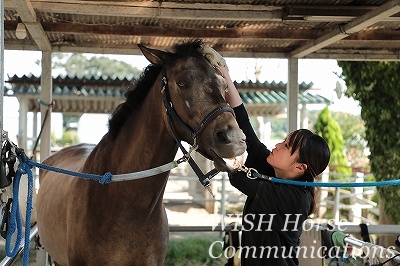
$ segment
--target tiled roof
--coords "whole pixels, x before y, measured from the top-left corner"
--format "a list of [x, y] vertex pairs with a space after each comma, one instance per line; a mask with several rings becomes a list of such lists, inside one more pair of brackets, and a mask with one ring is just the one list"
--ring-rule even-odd
[[[74, 113], [110, 113], [117, 105], [125, 100], [124, 94], [131, 83], [135, 81], [133, 78], [129, 79], [125, 78], [111, 77], [84, 76], [80, 77], [72, 76], [63, 76], [61, 75], [53, 78], [53, 99], [55, 103], [53, 107], [53, 112]], [[286, 107], [286, 84], [282, 82], [263, 82], [250, 82], [235, 82], [243, 101], [246, 105], [250, 114], [259, 115], [271, 116], [283, 113]], [[28, 99], [28, 111], [32, 112], [39, 111], [40, 106], [38, 100], [41, 92], [40, 83], [40, 78], [31, 74], [19, 77], [15, 75], [11, 77], [5, 82], [10, 84], [4, 88], [5, 96], [13, 96], [22, 99]], [[299, 86], [299, 104], [330, 104], [328, 99], [319, 95], [309, 93], [307, 90], [311, 88], [313, 84], [307, 84], [303, 82]]]

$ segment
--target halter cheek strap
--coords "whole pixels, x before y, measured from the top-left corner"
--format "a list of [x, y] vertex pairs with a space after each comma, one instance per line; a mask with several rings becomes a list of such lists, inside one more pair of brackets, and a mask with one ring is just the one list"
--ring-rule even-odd
[[[191, 158], [190, 153], [192, 149], [188, 153], [181, 143], [182, 142], [178, 139], [172, 123], [174, 121], [186, 132], [193, 138], [194, 142], [193, 148], [197, 150], [197, 138], [200, 133], [205, 129], [208, 124], [220, 114], [224, 112], [230, 112], [235, 116], [233, 109], [229, 105], [225, 105], [218, 107], [209, 113], [200, 124], [196, 131], [194, 130], [182, 120], [176, 112], [171, 101], [168, 89], [168, 81], [166, 75], [166, 71], [164, 67], [162, 70], [161, 91], [163, 95], [163, 102], [167, 112], [169, 126], [172, 132], [172, 134], [184, 155], [187, 159], [191, 167], [198, 177], [202, 185], [207, 188], [210, 193], [213, 194], [210, 188], [210, 181], [215, 175], [219, 173], [215, 168], [206, 174], [204, 174], [193, 159]], [[202, 153], [200, 153], [208, 159], [212, 159]]]
[[176, 112], [171, 101], [168, 89], [168, 80], [167, 80], [165, 68], [163, 68], [162, 71], [163, 76], [161, 82], [161, 86], [162, 90], [161, 91], [163, 95], [163, 102], [166, 109], [167, 114], [171, 117], [173, 121], [177, 122], [182, 129], [187, 133], [195, 140], [200, 133], [205, 129], [207, 125], [219, 115], [224, 112], [231, 112], [235, 116], [234, 109], [233, 111], [232, 107], [226, 104], [216, 108], [207, 115], [200, 124], [198, 128], [194, 130], [182, 120]]
[[192, 169], [194, 171], [200, 182], [210, 193], [213, 197], [215, 197], [212, 192], [211, 188], [210, 187], [212, 178], [219, 173], [219, 171], [215, 169], [215, 168], [208, 172], [209, 173], [204, 174], [197, 164], [192, 158], [190, 155], [192, 148], [188, 153], [186, 150], [183, 146], [180, 140], [176, 137], [176, 133], [172, 124], [172, 121], [170, 116], [168, 116], [168, 122], [176, 142], [181, 150]]

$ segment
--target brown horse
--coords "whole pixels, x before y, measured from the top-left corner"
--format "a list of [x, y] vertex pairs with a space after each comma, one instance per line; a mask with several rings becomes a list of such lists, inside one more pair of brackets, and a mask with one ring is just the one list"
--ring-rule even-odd
[[[136, 85], [126, 93], [126, 101], [118, 106], [109, 121], [109, 130], [96, 146], [82, 144], [65, 148], [44, 160], [44, 164], [73, 171], [102, 175], [107, 172], [114, 174], [132, 173], [160, 166], [174, 160], [178, 147], [176, 138], [193, 145], [195, 137], [199, 152], [214, 159], [216, 155], [227, 159], [242, 154], [245, 150], [245, 136], [238, 126], [224, 99], [226, 83], [201, 53], [202, 43], [200, 39], [175, 45], [172, 52], [162, 51], [139, 46], [143, 54], [151, 63], [144, 71]], [[169, 172], [141, 179], [121, 182], [113, 182], [103, 185], [94, 180], [89, 180], [50, 171], [40, 171], [40, 188], [36, 203], [40, 241], [57, 265], [119, 265], [162, 265], [165, 258], [169, 235], [167, 218], [163, 203], [163, 196]], [[166, 110], [172, 108], [181, 121], [170, 120]], [[194, 129], [198, 136], [188, 133], [185, 127]], [[166, 105], [162, 103], [166, 93], [170, 102]]]

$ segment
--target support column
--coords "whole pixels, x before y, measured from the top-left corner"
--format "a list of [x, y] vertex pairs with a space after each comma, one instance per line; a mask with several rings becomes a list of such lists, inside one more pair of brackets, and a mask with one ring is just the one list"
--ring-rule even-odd
[[308, 121], [307, 110], [306, 104], [302, 104], [300, 112], [300, 121], [301, 123], [300, 128], [308, 129], [309, 125]]
[[[3, 110], [4, 90], [4, 2], [5, 1], [1, 0], [0, 14], [1, 18], [0, 33], [0, 83], [1, 81], [0, 90], [0, 134], [3, 134]], [[3, 138], [1, 138], [1, 145], [3, 142]]]
[[288, 80], [286, 91], [287, 97], [287, 104], [288, 130], [287, 134], [297, 129], [298, 129], [298, 96], [299, 92], [298, 79], [298, 58], [290, 58], [288, 61], [288, 65], [289, 69], [288, 74], [289, 75]]
[[[42, 162], [46, 157], [50, 155], [50, 146], [51, 124], [51, 114], [52, 112], [50, 104], [52, 103], [52, 82], [51, 61], [52, 53], [48, 51], [42, 51], [42, 61], [41, 84], [41, 97], [40, 99], [42, 103], [40, 106], [41, 116], [41, 123], [44, 125], [40, 141], [40, 161]], [[36, 253], [36, 266], [45, 266], [49, 265], [48, 260], [48, 256], [47, 252], [43, 249], [39, 249]], [[34, 203], [36, 200], [36, 193], [34, 193]], [[34, 215], [36, 220], [36, 213], [33, 211], [32, 216]]]
[[42, 103], [40, 106], [41, 116], [41, 123], [43, 126], [43, 130], [41, 135], [40, 144], [40, 161], [43, 161], [46, 157], [50, 155], [50, 146], [51, 124], [51, 109], [49, 105], [52, 103], [52, 86], [51, 63], [51, 52], [43, 51], [42, 54], [42, 62], [41, 85], [41, 97], [40, 99]]
[[27, 99], [23, 97], [22, 97], [18, 99], [19, 101], [19, 120], [18, 139], [18, 146], [28, 152], [27, 145], [27, 120], [28, 106]]
[[[36, 140], [37, 142], [38, 134], [38, 113], [39, 112], [35, 111], [33, 113], [33, 120], [32, 131], [31, 142], [30, 149], [33, 149], [33, 145], [34, 147]], [[35, 158], [36, 158], [36, 153], [35, 156], [34, 154]]]

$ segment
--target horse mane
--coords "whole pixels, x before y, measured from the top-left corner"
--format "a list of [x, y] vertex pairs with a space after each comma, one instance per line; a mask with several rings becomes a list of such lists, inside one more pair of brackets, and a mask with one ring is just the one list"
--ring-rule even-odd
[[146, 96], [157, 78], [163, 66], [159, 66], [150, 64], [144, 70], [138, 80], [130, 86], [125, 94], [126, 100], [122, 103], [114, 110], [110, 119], [109, 120], [109, 135], [114, 139], [123, 125], [127, 118], [129, 116], [139, 108], [143, 100]]
[[[199, 58], [204, 56], [201, 53], [201, 48], [203, 45], [203, 41], [200, 39], [194, 39], [196, 40], [188, 41], [183, 41], [178, 43], [173, 46], [174, 59], [181, 58], [185, 58], [192, 57]], [[166, 64], [170, 63], [172, 62], [166, 62], [168, 63]]]
[[[133, 83], [125, 94], [126, 101], [117, 106], [117, 107], [113, 112], [109, 121], [109, 135], [114, 139], [125, 122], [128, 117], [138, 110], [158, 76], [163, 66], [150, 64], [144, 70], [141, 74], [137, 82]], [[200, 39], [196, 39], [191, 41], [177, 43], [173, 48], [174, 58], [202, 57], [200, 50], [203, 43]], [[173, 63], [171, 62], [166, 62], [166, 64]]]

